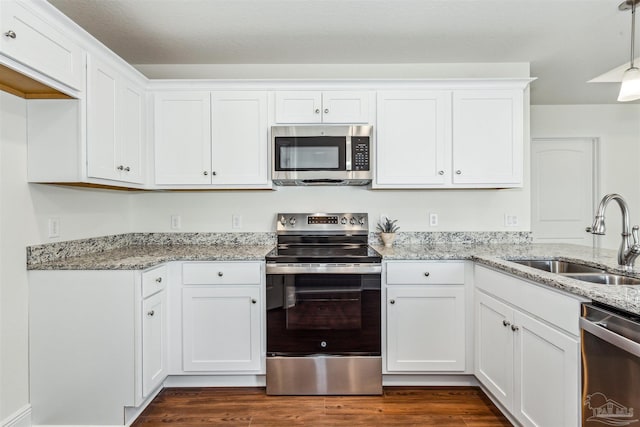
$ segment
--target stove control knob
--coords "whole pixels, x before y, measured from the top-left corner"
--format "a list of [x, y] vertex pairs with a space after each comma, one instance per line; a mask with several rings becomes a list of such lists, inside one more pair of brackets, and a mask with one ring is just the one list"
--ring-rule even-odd
[[365, 224], [365, 219], [364, 217], [360, 217], [358, 220], [359, 224], [362, 226], [366, 225]]
[[281, 216], [279, 220], [279, 222], [280, 222], [282, 226], [286, 226], [286, 218], [283, 216]]
[[289, 220], [289, 224], [292, 226], [295, 226], [296, 221], [295, 217], [291, 217]]
[[342, 225], [346, 225], [347, 224], [347, 220], [346, 217], [342, 217], [341, 222]]
[[350, 220], [350, 224], [353, 225], [357, 224], [356, 223], [356, 219], [355, 218], [351, 218]]

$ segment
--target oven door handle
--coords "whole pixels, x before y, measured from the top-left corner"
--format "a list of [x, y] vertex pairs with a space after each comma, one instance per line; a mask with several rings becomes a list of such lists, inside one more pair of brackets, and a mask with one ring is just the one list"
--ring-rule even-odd
[[635, 356], [640, 357], [640, 344], [614, 332], [606, 328], [606, 323], [602, 324], [599, 322], [593, 322], [581, 316], [579, 324], [582, 329], [614, 346], [619, 348]]
[[381, 274], [382, 268], [380, 264], [300, 264], [272, 264], [266, 263], [266, 274]]

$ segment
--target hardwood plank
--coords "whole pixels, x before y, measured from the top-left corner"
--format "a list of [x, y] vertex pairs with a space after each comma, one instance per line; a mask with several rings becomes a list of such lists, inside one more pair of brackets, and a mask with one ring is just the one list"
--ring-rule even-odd
[[382, 396], [267, 396], [263, 388], [169, 388], [162, 391], [132, 425], [132, 427], [170, 425], [192, 427], [210, 425], [248, 427], [279, 427], [284, 425], [301, 426], [332, 426], [341, 427], [376, 426], [503, 427], [511, 425], [478, 387], [386, 387]]

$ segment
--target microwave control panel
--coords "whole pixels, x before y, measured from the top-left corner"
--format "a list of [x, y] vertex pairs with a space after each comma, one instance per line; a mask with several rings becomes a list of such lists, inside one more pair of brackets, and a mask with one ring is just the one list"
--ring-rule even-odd
[[369, 137], [351, 136], [352, 158], [352, 170], [357, 171], [366, 171], [370, 170], [370, 152]]

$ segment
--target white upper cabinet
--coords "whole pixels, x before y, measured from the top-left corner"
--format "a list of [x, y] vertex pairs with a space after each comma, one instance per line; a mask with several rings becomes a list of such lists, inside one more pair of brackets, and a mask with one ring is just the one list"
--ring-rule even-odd
[[275, 93], [275, 122], [280, 123], [368, 123], [370, 119], [369, 114], [370, 92], [364, 91], [280, 91]]
[[160, 92], [156, 94], [155, 107], [155, 169], [156, 185], [176, 185], [193, 184], [227, 188], [264, 188], [270, 186], [268, 174], [268, 140], [267, 93], [260, 91], [218, 91], [214, 92]]
[[379, 91], [377, 98], [376, 176], [373, 184], [374, 188], [482, 188], [517, 187], [522, 185], [524, 132], [524, 98], [522, 89], [488, 89], [465, 89], [430, 91]]
[[87, 172], [89, 177], [143, 184], [144, 180], [144, 97], [142, 89], [105, 63], [90, 58], [88, 72], [87, 145]]
[[155, 172], [155, 184], [211, 184], [211, 131], [210, 92], [160, 92], [155, 94], [155, 123], [154, 130]]
[[523, 156], [523, 92], [519, 90], [467, 90], [453, 92], [453, 167], [454, 171], [453, 184], [511, 186], [522, 184]]
[[377, 110], [378, 114], [377, 127], [376, 182], [377, 186], [402, 186], [443, 185], [446, 181], [446, 174], [451, 172], [447, 166], [449, 159], [449, 147], [451, 119], [451, 93], [447, 91], [379, 91], [377, 98]]
[[0, 19], [2, 28], [0, 30], [0, 52], [8, 57], [58, 81], [78, 91], [83, 89], [84, 76], [83, 53], [80, 47], [47, 21], [29, 9], [25, 2], [2, 0], [0, 4]]

